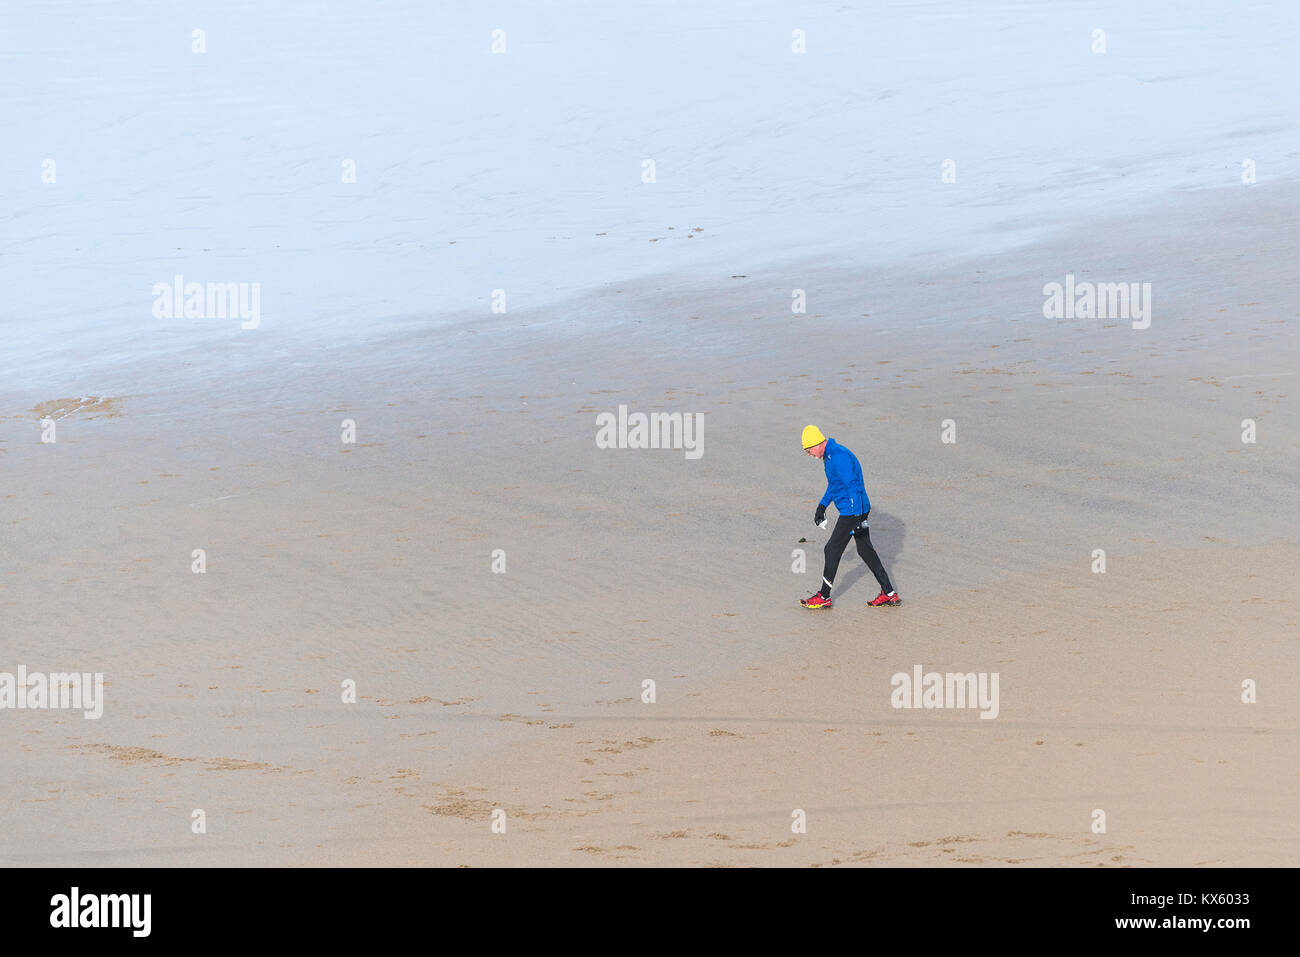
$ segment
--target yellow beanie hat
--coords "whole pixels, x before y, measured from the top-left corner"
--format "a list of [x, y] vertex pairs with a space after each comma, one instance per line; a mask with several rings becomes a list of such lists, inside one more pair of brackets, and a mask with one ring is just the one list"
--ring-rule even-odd
[[802, 446], [805, 450], [821, 444], [826, 438], [820, 430], [815, 425], [808, 425], [803, 429], [802, 436]]

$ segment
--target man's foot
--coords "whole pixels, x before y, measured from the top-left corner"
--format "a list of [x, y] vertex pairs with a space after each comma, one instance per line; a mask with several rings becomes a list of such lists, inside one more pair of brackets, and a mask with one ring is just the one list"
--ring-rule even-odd
[[809, 598], [800, 600], [800, 603], [803, 607], [811, 609], [830, 609], [832, 606], [832, 602], [829, 598], [823, 597], [819, 591]]
[[875, 599], [868, 603], [871, 606], [897, 605], [901, 603], [901, 598], [894, 592], [887, 594], [882, 591]]

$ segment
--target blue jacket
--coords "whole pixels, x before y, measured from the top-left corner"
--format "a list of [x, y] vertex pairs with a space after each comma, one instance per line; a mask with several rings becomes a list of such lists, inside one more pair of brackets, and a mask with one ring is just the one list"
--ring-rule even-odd
[[840, 515], [851, 516], [868, 513], [871, 507], [866, 491], [859, 461], [849, 449], [830, 438], [827, 442], [823, 458], [823, 464], [828, 483], [827, 489], [820, 502], [823, 507], [833, 501]]

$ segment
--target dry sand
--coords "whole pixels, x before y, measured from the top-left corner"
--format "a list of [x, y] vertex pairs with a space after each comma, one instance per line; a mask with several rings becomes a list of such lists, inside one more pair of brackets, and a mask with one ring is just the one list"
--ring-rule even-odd
[[[1158, 551], [1106, 581], [1086, 579], [1076, 568], [1002, 578], [997, 589], [971, 589], [894, 610], [865, 611], [862, 594], [791, 641], [788, 654], [760, 660], [734, 679], [701, 685], [674, 681], [655, 705], [621, 702], [599, 718], [552, 712], [507, 759], [485, 762], [420, 802], [420, 810], [396, 817], [382, 840], [335, 849], [328, 859], [391, 863], [527, 864], [821, 865], [1294, 865], [1296, 859], [1297, 731], [1286, 687], [1294, 677], [1295, 604], [1282, 597], [1293, 581], [1300, 549], [1244, 548], [1234, 552], [1237, 574], [1196, 551]], [[940, 670], [994, 669], [1001, 674], [1001, 715], [986, 722], [970, 711], [894, 711], [889, 704], [889, 674], [914, 662]], [[1236, 690], [1240, 677], [1259, 674], [1280, 698], [1270, 706], [1241, 704]], [[489, 832], [494, 807], [506, 811], [506, 835]], [[791, 833], [793, 810], [806, 813], [807, 834]], [[1090, 832], [1095, 809], [1106, 812], [1106, 834]], [[1206, 597], [1225, 587], [1233, 599], [1211, 604]]]
[[[98, 722], [67, 712], [3, 711], [0, 862], [8, 864], [1160, 864], [1294, 865], [1300, 856], [1300, 649], [1296, 634], [1299, 337], [1293, 186], [1198, 193], [1013, 254], [960, 263], [791, 263], [612, 286], [557, 308], [466, 320], [448, 331], [405, 320], [398, 336], [332, 348], [259, 329], [232, 376], [209, 346], [43, 395], [1, 392], [0, 453], [9, 475], [0, 570], [5, 669], [104, 671], [109, 699]], [[873, 503], [873, 537], [906, 603], [895, 609], [867, 609], [876, 585], [850, 550], [828, 614], [798, 608], [818, 577], [823, 534], [810, 521], [824, 479], [796, 440], [811, 421], [858, 453]], [[1156, 316], [1146, 331], [1120, 321], [1043, 319], [1042, 286], [1069, 273], [1098, 282], [1152, 281]], [[1001, 674], [1000, 716], [891, 708], [890, 675], [914, 667]], [[617, 408], [704, 413], [704, 456], [595, 447], [595, 414]], [[39, 443], [39, 414], [59, 410], [57, 444]], [[808, 290], [808, 316], [789, 314], [793, 288]], [[339, 443], [342, 419], [357, 421], [357, 444]], [[791, 573], [792, 549], [807, 549], [809, 572]], [[940, 420], [957, 421], [957, 443], [940, 443]], [[192, 549], [207, 549], [207, 574], [191, 573]], [[1244, 418], [1258, 421], [1258, 443], [1241, 444]], [[342, 680], [356, 680], [359, 702], [340, 703]], [[1240, 702], [1242, 680], [1258, 682], [1258, 703]], [[657, 681], [657, 703], [640, 703], [643, 678]], [[207, 812], [207, 834], [190, 833], [193, 809]], [[807, 812], [807, 834], [791, 834], [792, 810]], [[507, 833], [490, 832], [492, 809], [506, 811]], [[1093, 549], [1106, 550], [1107, 573], [1091, 572]], [[489, 570], [496, 548], [506, 551], [506, 574]], [[1106, 812], [1107, 833], [1092, 833], [1093, 810]]]

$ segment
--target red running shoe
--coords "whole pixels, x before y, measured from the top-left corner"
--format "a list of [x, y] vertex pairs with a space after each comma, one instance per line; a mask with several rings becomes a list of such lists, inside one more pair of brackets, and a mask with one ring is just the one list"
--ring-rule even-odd
[[901, 603], [901, 598], [894, 592], [887, 595], [882, 591], [875, 599], [868, 603], [871, 606], [895, 606]]
[[818, 592], [809, 598], [800, 600], [800, 603], [803, 607], [811, 609], [830, 609], [832, 606], [832, 602], [829, 598], [825, 598]]

